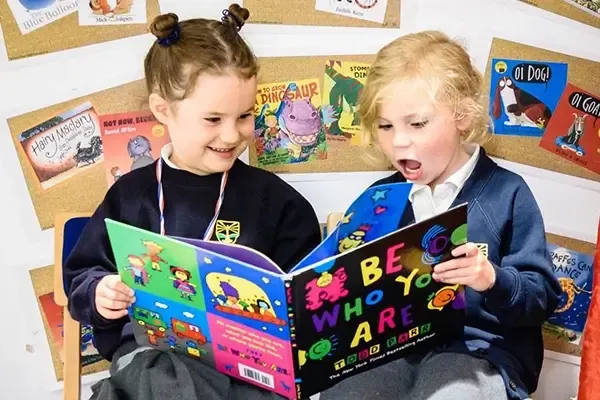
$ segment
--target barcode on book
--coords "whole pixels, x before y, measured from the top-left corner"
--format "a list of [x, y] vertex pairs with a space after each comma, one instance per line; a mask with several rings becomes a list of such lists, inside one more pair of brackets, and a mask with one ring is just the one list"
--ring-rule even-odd
[[272, 375], [263, 372], [248, 366], [238, 363], [239, 371], [241, 376], [263, 385], [267, 386], [274, 389], [274, 380]]

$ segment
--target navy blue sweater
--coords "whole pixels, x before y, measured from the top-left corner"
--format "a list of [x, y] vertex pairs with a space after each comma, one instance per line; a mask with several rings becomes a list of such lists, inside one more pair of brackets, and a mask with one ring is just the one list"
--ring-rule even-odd
[[[103, 277], [117, 272], [108, 238], [104, 219], [109, 218], [155, 232], [160, 232], [155, 163], [130, 172], [121, 177], [109, 190], [105, 198], [88, 223], [64, 266], [64, 279], [69, 302], [69, 311], [74, 319], [93, 326], [97, 349], [104, 358], [111, 360], [114, 353], [120, 345], [133, 338], [132, 328], [128, 317], [115, 320], [106, 320], [96, 311], [94, 298], [96, 285]], [[294, 189], [276, 175], [247, 165], [237, 160], [230, 172], [219, 219], [239, 222], [239, 236], [236, 243], [256, 249], [269, 257], [284, 270], [290, 269], [321, 241], [320, 227], [312, 205]], [[201, 239], [214, 213], [222, 174], [200, 176], [181, 170], [174, 169], [163, 163], [163, 185], [165, 204], [165, 229], [167, 235]]]
[[[467, 353], [487, 360], [499, 370], [505, 382], [509, 399], [523, 399], [536, 390], [543, 360], [542, 324], [555, 309], [562, 289], [553, 273], [550, 255], [546, 248], [544, 223], [538, 206], [528, 186], [521, 177], [499, 166], [481, 148], [478, 163], [455, 200], [452, 206], [468, 202], [468, 241], [488, 244], [488, 258], [496, 271], [496, 283], [487, 292], [479, 292], [466, 288], [467, 314], [463, 337], [459, 340], [440, 346], [439, 351]], [[400, 222], [400, 227], [414, 222], [413, 208], [408, 206]], [[379, 181], [374, 185], [395, 182], [404, 182], [405, 178], [398, 172]]]

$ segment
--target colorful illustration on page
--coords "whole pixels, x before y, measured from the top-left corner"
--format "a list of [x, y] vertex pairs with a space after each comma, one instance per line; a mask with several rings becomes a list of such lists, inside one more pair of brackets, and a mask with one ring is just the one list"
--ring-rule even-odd
[[83, 26], [94, 25], [98, 26], [103, 25], [145, 24], [147, 22], [146, 13], [146, 0], [92, 0], [88, 1], [79, 1], [79, 25]]
[[553, 270], [560, 283], [562, 290], [561, 297], [557, 308], [549, 318], [544, 327], [545, 333], [553, 333], [568, 342], [578, 342], [583, 331], [586, 321], [591, 299], [593, 271], [593, 256], [548, 243], [547, 246], [553, 260]]
[[118, 180], [121, 176], [133, 170], [153, 163], [160, 155], [162, 147], [171, 141], [166, 127], [157, 121], [150, 111], [137, 112], [103, 115], [99, 117], [100, 122], [107, 180], [109, 186]]
[[557, 105], [562, 92], [566, 86], [568, 65], [563, 63], [531, 61], [527, 60], [493, 59], [492, 61], [489, 106], [489, 112], [493, 119], [493, 132], [496, 134], [541, 137], [548, 125]]
[[305, 80], [258, 85], [255, 108], [255, 122], [254, 141], [259, 167], [306, 162], [327, 157], [327, 146], [324, 125], [328, 123], [329, 117], [333, 112], [327, 108], [321, 108], [321, 100], [322, 94], [318, 79], [307, 79]]
[[576, 7], [581, 10], [585, 11], [585, 12], [598, 18], [600, 18], [600, 0], [563, 0], [563, 1]]
[[375, 22], [383, 24], [387, 7], [388, 0], [316, 0], [315, 6], [315, 10], [327, 12], [343, 16]]
[[600, 175], [600, 120], [600, 97], [568, 84], [561, 98], [555, 113], [540, 142], [539, 146], [559, 156]]
[[78, 0], [7, 0], [7, 3], [13, 15], [21, 33], [24, 35], [34, 31], [72, 13], [76, 12], [78, 8]]
[[47, 189], [81, 172], [103, 160], [103, 150], [98, 117], [91, 103], [86, 102], [19, 134], [19, 140], [28, 159], [43, 189]]
[[[64, 308], [58, 305], [54, 301], [54, 293], [52, 292], [39, 296], [39, 301], [52, 335], [51, 339], [54, 343], [55, 348], [58, 352], [61, 362], [65, 362], [63, 323], [63, 318]], [[85, 325], [81, 325], [81, 366], [87, 366], [102, 360], [102, 358], [99, 354], [93, 343], [94, 338], [91, 326]]]
[[359, 95], [365, 85], [370, 64], [364, 63], [329, 60], [325, 66], [323, 94], [323, 103], [328, 105], [334, 110], [333, 121], [325, 126], [326, 132], [328, 135], [328, 140], [345, 140], [349, 139], [350, 144], [355, 145], [361, 145], [360, 130], [360, 118], [358, 112], [358, 101]]

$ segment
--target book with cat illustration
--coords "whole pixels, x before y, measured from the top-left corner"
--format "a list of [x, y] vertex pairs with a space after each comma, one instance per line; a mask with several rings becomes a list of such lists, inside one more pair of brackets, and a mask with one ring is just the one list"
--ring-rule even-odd
[[104, 154], [106, 176], [109, 187], [123, 175], [133, 170], [153, 163], [160, 155], [162, 147], [171, 141], [166, 127], [159, 122], [150, 111], [134, 112], [111, 114], [106, 114], [99, 117]]
[[395, 183], [371, 187], [354, 201], [336, 228], [294, 268], [286, 273], [265, 255], [240, 245], [223, 242], [164, 236], [107, 219], [106, 223], [118, 270], [123, 282], [135, 290], [136, 301], [129, 310], [138, 343], [162, 349], [182, 352], [212, 366], [221, 372], [292, 399], [305, 398], [329, 388], [344, 379], [420, 350], [426, 350], [460, 329], [465, 306], [464, 288], [459, 285], [448, 285], [434, 281], [431, 276], [432, 266], [452, 258], [451, 250], [467, 241], [467, 217], [466, 204], [455, 207], [442, 214], [399, 230], [398, 222], [408, 202], [411, 183]]

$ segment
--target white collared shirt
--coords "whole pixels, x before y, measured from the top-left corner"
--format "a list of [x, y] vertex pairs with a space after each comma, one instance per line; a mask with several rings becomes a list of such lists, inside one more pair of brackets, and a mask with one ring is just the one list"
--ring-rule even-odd
[[409, 200], [412, 204], [415, 222], [419, 222], [432, 217], [448, 210], [457, 196], [466, 181], [472, 173], [479, 158], [479, 150], [480, 146], [476, 144], [469, 145], [465, 144], [466, 150], [471, 156], [469, 160], [458, 170], [442, 183], [435, 186], [433, 193], [429, 185], [415, 184], [414, 182], [409, 195]]
[[170, 160], [170, 156], [171, 156], [173, 152], [173, 148], [172, 143], [167, 143], [169, 144], [164, 145], [161, 150], [161, 157], [166, 164], [173, 169], [180, 169], [171, 161]]

